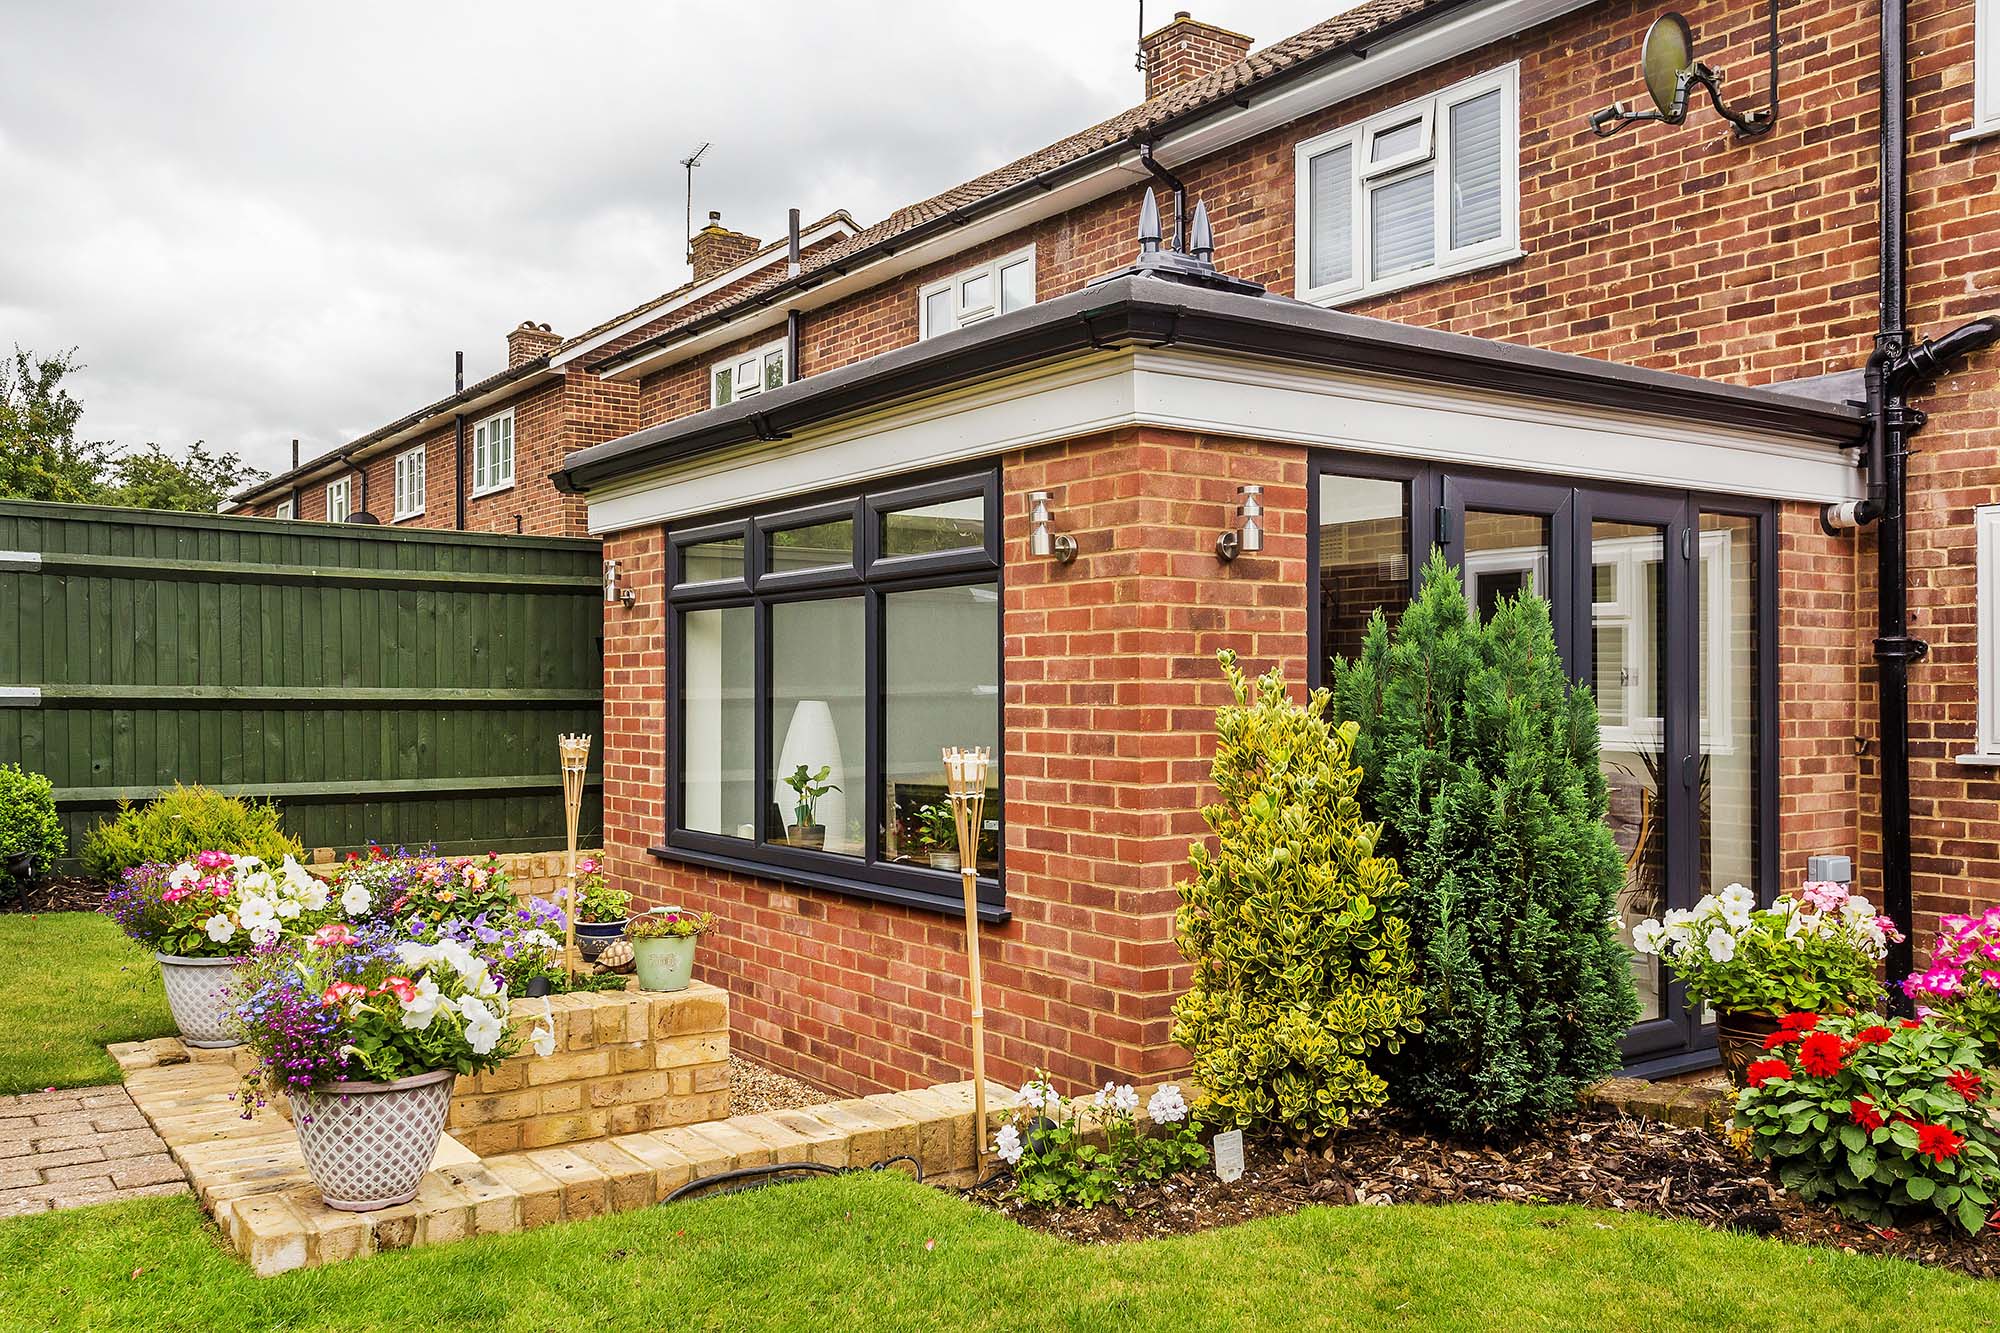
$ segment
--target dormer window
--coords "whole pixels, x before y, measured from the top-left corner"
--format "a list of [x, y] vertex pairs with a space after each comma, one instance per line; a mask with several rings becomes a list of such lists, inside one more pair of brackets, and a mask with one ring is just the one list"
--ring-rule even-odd
[[919, 294], [920, 338], [927, 339], [999, 314], [1004, 314], [1036, 303], [1035, 251], [1032, 245], [975, 269], [968, 270], [922, 288]]
[[710, 366], [711, 406], [717, 407], [782, 386], [791, 379], [786, 361], [786, 343], [778, 341]]

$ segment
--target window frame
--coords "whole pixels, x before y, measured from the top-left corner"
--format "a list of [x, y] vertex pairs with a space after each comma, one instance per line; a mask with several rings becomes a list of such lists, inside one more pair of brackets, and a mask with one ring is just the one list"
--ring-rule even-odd
[[[1295, 294], [1298, 300], [1336, 306], [1510, 262], [1523, 256], [1520, 239], [1520, 101], [1518, 62], [1510, 62], [1422, 97], [1296, 144], [1294, 152]], [[1452, 248], [1450, 114], [1452, 108], [1497, 91], [1501, 96], [1500, 234], [1495, 238]], [[1378, 279], [1371, 278], [1371, 202], [1378, 192], [1428, 170], [1432, 173], [1433, 254], [1429, 264]], [[1311, 163], [1318, 156], [1344, 147], [1350, 152], [1349, 237], [1351, 267], [1347, 279], [1315, 286], [1310, 282], [1313, 229]], [[1366, 160], [1376, 136], [1418, 118], [1423, 124], [1420, 147], [1375, 164]]]
[[297, 504], [295, 499], [291, 498], [278, 501], [273, 514], [274, 519], [289, 521], [296, 519]]
[[[352, 476], [343, 476], [327, 482], [325, 490], [325, 505], [326, 521], [332, 523], [346, 522], [353, 512]], [[342, 513], [339, 518], [334, 517], [334, 497], [337, 491], [340, 496]]]
[[2000, 766], [2000, 678], [1995, 677], [2000, 671], [2000, 503], [1974, 507], [1973, 520], [1975, 534], [1976, 710], [1975, 749], [1957, 756], [1959, 764], [1982, 766]]
[[[392, 522], [400, 522], [421, 516], [425, 513], [427, 450], [423, 444], [396, 454], [392, 469]], [[413, 473], [412, 487], [415, 503], [412, 508], [405, 505], [405, 472]]]
[[[1025, 262], [1029, 266], [1030, 288], [1026, 308], [1041, 302], [1036, 245], [1032, 244], [922, 286], [917, 295], [919, 342], [1013, 311], [1003, 309], [1003, 272]], [[951, 294], [951, 322], [948, 328], [932, 328], [929, 307], [931, 297], [941, 293]], [[966, 307], [963, 298], [965, 285], [981, 277], [987, 278], [991, 285], [992, 299], [983, 305]]]
[[[517, 427], [514, 408], [508, 407], [479, 421], [473, 428], [473, 459], [471, 499], [507, 491], [516, 483]], [[493, 447], [493, 427], [503, 420], [507, 423], [506, 440], [506, 473], [504, 481], [483, 480], [492, 469], [489, 465], [488, 456]]]
[[2000, 134], [2000, 0], [1977, 0], [1974, 17], [1974, 73], [1970, 122], [1951, 136], [1954, 141], [1965, 141]]
[[[999, 473], [990, 467], [795, 498], [788, 507], [751, 507], [668, 527], [665, 564], [667, 661], [663, 750], [664, 826], [652, 856], [952, 915], [964, 911], [959, 873], [889, 861], [884, 847], [882, 774], [887, 732], [885, 600], [897, 593], [990, 584], [997, 594], [996, 619], [1005, 615]], [[771, 842], [763, 826], [778, 785], [772, 770], [780, 739], [769, 715], [773, 676], [771, 608], [788, 603], [857, 597], [862, 603], [864, 748], [863, 847], [859, 856]], [[682, 757], [688, 612], [731, 607], [751, 607], [754, 617], [753, 746], [758, 837], [752, 840], [683, 828], [687, 778]], [[919, 505], [971, 496], [985, 500], [984, 541], [977, 547], [901, 558], [880, 555], [883, 515]], [[994, 782], [1002, 797], [998, 811], [989, 803], [986, 817], [1000, 820], [995, 869], [978, 877], [978, 914], [988, 924], [1010, 919], [1005, 903], [1005, 627], [996, 623], [995, 724]], [[780, 530], [834, 519], [853, 520], [853, 547], [846, 564], [792, 571], [770, 570], [768, 539]], [[738, 535], [744, 539], [743, 576], [685, 583], [686, 551], [694, 546]]]
[[[778, 339], [740, 354], [711, 363], [709, 369], [710, 408], [719, 407], [761, 394], [769, 388], [782, 387], [793, 382], [792, 368], [789, 363], [787, 339]], [[752, 361], [758, 368], [757, 386], [745, 391], [735, 380], [733, 372]], [[779, 358], [783, 373], [779, 386], [765, 386], [764, 379], [768, 359], [775, 354]], [[723, 372], [732, 372], [730, 395], [725, 399], [720, 396], [720, 378]]]

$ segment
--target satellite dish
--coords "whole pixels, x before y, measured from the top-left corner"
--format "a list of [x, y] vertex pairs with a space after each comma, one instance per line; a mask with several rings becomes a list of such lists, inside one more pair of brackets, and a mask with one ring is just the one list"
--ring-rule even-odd
[[1644, 80], [1652, 100], [1662, 119], [1677, 124], [1685, 118], [1686, 99], [1680, 92], [1680, 76], [1694, 64], [1692, 32], [1687, 22], [1679, 13], [1670, 11], [1662, 15], [1651, 25], [1642, 47], [1642, 67]]

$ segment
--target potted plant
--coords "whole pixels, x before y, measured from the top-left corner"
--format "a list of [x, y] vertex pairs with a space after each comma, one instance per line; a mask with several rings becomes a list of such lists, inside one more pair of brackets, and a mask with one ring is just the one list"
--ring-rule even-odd
[[601, 862], [597, 858], [583, 857], [577, 860], [577, 902], [575, 934], [578, 951], [585, 960], [595, 961], [608, 944], [624, 936], [631, 894], [609, 886]]
[[2000, 906], [1986, 908], [1980, 915], [1942, 914], [1926, 968], [1900, 982], [1905, 995], [1918, 1006], [1918, 1012], [1974, 1039], [1981, 1047], [1987, 1068], [2000, 1069]]
[[716, 919], [710, 914], [674, 906], [655, 909], [632, 918], [627, 927], [631, 942], [639, 985], [644, 990], [666, 992], [685, 990], [690, 983], [698, 938], [714, 929]]
[[1632, 946], [1639, 954], [1660, 956], [1684, 986], [1689, 1004], [1707, 1004], [1715, 1010], [1718, 1048], [1732, 1080], [1739, 1085], [1785, 1013], [1844, 1014], [1872, 1005], [1882, 991], [1876, 971], [1890, 941], [1902, 938], [1893, 921], [1877, 914], [1869, 902], [1834, 883], [1806, 883], [1799, 898], [1783, 898], [1768, 908], [1758, 909], [1752, 891], [1734, 883], [1717, 895], [1707, 895], [1692, 909], [1676, 909], [1633, 927]]
[[949, 800], [940, 800], [922, 806], [917, 810], [918, 841], [927, 852], [931, 868], [955, 872], [961, 867], [956, 842], [956, 822]]
[[831, 767], [824, 764], [815, 774], [802, 762], [784, 781], [795, 793], [794, 813], [797, 821], [786, 828], [786, 842], [795, 847], [823, 848], [826, 830], [817, 821], [817, 803], [827, 794], [841, 790], [838, 785], [828, 783]]
[[[246, 1077], [243, 1095], [246, 1111], [280, 1090], [290, 1098], [294, 1126], [310, 1173], [330, 1208], [366, 1212], [411, 1200], [436, 1154], [456, 1078], [491, 1070], [521, 1048], [521, 1034], [509, 1025], [509, 997], [484, 960], [455, 940], [426, 943], [400, 936], [394, 925], [330, 923], [295, 945], [262, 954], [244, 974], [236, 1017], [260, 1065]], [[548, 1055], [554, 1046], [552, 1029], [539, 1025], [527, 1040], [537, 1054]]]
[[155, 864], [130, 868], [107, 894], [103, 908], [131, 938], [154, 951], [169, 1004], [185, 1045], [220, 1049], [241, 1044], [231, 1019], [230, 994], [240, 968], [253, 949], [271, 947], [286, 930], [314, 929], [335, 912], [330, 888], [288, 856], [275, 874], [256, 857], [209, 850], [176, 865]]

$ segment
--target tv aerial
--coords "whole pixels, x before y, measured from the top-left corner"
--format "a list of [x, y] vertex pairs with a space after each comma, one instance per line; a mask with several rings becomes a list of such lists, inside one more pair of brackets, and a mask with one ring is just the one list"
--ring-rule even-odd
[[1688, 21], [1678, 12], [1666, 12], [1653, 23], [1642, 46], [1642, 73], [1654, 110], [1636, 112], [1628, 103], [1617, 103], [1589, 116], [1590, 129], [1599, 137], [1609, 137], [1632, 123], [1655, 121], [1677, 126], [1685, 122], [1697, 89], [1706, 91], [1716, 111], [1733, 126], [1738, 137], [1759, 137], [1774, 128], [1778, 117], [1779, 40], [1777, 0], [1771, 0], [1769, 105], [1738, 112], [1725, 104], [1720, 88], [1723, 75], [1696, 58], [1694, 38]]

